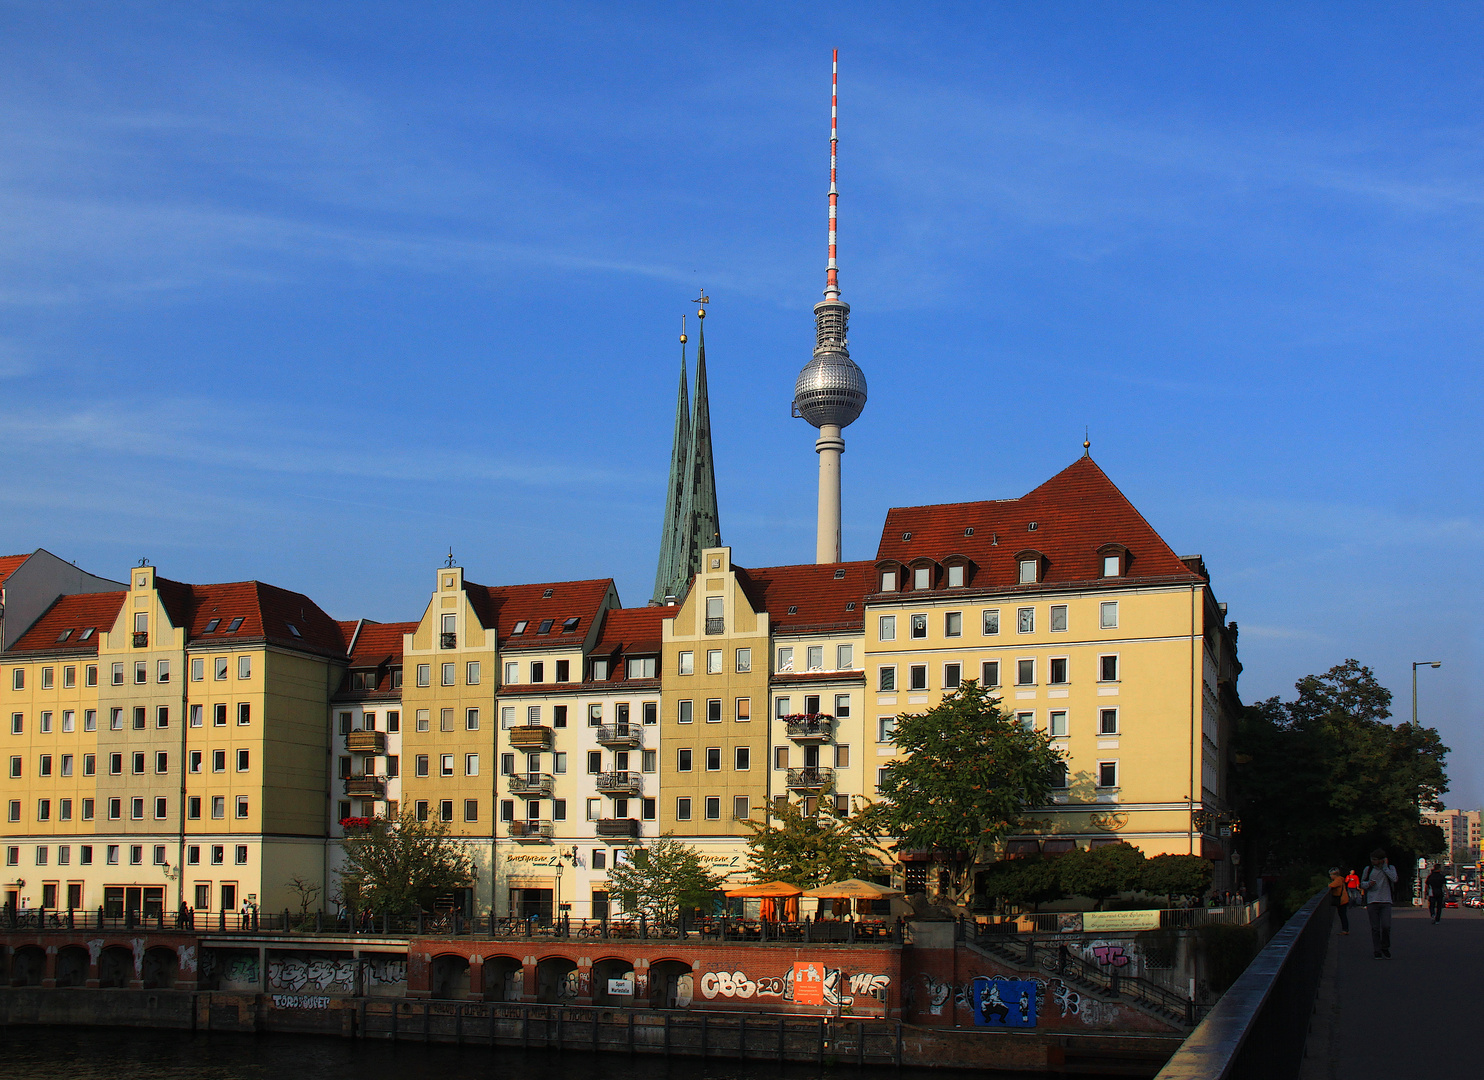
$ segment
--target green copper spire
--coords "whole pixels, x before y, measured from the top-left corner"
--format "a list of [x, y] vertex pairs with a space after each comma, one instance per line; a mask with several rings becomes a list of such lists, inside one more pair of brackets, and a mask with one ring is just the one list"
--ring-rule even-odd
[[691, 439], [691, 423], [685, 348], [687, 339], [683, 323], [680, 338], [682, 350], [678, 397], [660, 552], [652, 603], [663, 604], [667, 596], [679, 596], [685, 585], [676, 586], [678, 581], [688, 582], [685, 551], [680, 542], [687, 458]]
[[[705, 366], [704, 325], [702, 321], [698, 344], [698, 366], [694, 406], [688, 400], [684, 351], [686, 336], [682, 333], [682, 370], [660, 555], [652, 603], [663, 604], [667, 597], [684, 598], [694, 575], [701, 569], [701, 551], [721, 544], [709, 415], [709, 403]], [[709, 301], [703, 294], [697, 302], [703, 305]], [[704, 306], [697, 313], [704, 321]]]

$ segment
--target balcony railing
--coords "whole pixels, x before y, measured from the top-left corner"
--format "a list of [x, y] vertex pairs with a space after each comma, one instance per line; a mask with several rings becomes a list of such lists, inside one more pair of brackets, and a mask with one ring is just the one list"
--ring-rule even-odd
[[834, 717], [827, 714], [808, 714], [785, 717], [788, 737], [793, 741], [802, 743], [825, 742], [831, 738], [834, 721]]
[[596, 781], [596, 786], [599, 791], [612, 794], [631, 795], [637, 795], [641, 789], [642, 781], [640, 773], [629, 771], [613, 771], [598, 774]]
[[789, 768], [787, 775], [787, 785], [790, 789], [806, 791], [813, 790], [821, 790], [832, 786], [834, 781], [833, 767], [815, 767]]
[[132, 636], [132, 643], [134, 648], [146, 648], [148, 645], [148, 632], [134, 632]]
[[631, 724], [618, 724], [598, 727], [597, 740], [600, 744], [607, 746], [615, 746], [638, 747], [641, 743], [642, 739], [640, 726]]
[[385, 777], [370, 775], [359, 775], [345, 778], [344, 783], [345, 792], [346, 796], [361, 797], [383, 798], [385, 794]]
[[640, 833], [640, 822], [634, 818], [615, 818], [613, 819], [598, 819], [597, 824], [597, 836], [605, 838], [637, 838]]
[[552, 744], [554, 735], [552, 729], [542, 726], [531, 725], [520, 727], [513, 727], [507, 731], [509, 744], [514, 748], [527, 749], [549, 749]]
[[385, 753], [386, 743], [385, 733], [378, 731], [353, 731], [346, 734], [346, 748], [348, 752], [380, 755]]
[[455, 649], [457, 646], [457, 633], [447, 632], [440, 633], [440, 649]]
[[508, 776], [508, 790], [513, 795], [549, 797], [552, 791], [554, 777], [550, 774], [536, 773], [518, 773]]
[[554, 830], [551, 821], [523, 820], [516, 820], [508, 823], [508, 836], [513, 839], [524, 842], [550, 842]]
[[709, 617], [705, 619], [705, 635], [719, 635], [724, 634], [724, 618], [718, 617]]

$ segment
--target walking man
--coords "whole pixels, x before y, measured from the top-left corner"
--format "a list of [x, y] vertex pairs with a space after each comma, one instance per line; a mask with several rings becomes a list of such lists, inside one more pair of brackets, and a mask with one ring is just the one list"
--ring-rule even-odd
[[1445, 906], [1447, 893], [1447, 883], [1440, 864], [1435, 864], [1425, 881], [1425, 893], [1428, 901], [1429, 911], [1435, 924], [1440, 921]]
[[1374, 958], [1391, 958], [1390, 945], [1392, 918], [1392, 909], [1397, 879], [1397, 869], [1390, 864], [1384, 850], [1377, 848], [1372, 854], [1370, 865], [1365, 868], [1361, 882], [1371, 929]]

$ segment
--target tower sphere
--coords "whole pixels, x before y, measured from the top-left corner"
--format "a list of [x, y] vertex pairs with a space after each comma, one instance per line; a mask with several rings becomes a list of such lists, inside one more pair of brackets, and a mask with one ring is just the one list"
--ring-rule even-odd
[[827, 347], [816, 350], [815, 356], [801, 371], [796, 381], [794, 407], [798, 414], [816, 428], [828, 425], [847, 426], [859, 417], [867, 400], [867, 383], [862, 371], [843, 350]]

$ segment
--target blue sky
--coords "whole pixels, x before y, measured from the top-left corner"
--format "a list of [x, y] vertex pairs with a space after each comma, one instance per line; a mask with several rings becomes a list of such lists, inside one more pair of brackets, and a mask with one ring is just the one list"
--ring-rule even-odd
[[115, 577], [142, 555], [179, 580], [261, 579], [309, 593], [336, 617], [415, 618], [447, 547], [483, 583], [612, 575], [626, 603], [644, 603], [654, 576], [682, 316], [702, 286], [711, 296], [708, 354], [723, 536], [744, 566], [808, 561], [813, 551], [814, 433], [787, 408], [823, 281], [830, 47], [841, 57], [841, 281], [871, 402], [846, 437], [845, 556], [871, 557], [887, 506], [1019, 495], [1071, 462], [1089, 426], [1096, 459], [1180, 553], [1202, 553], [1241, 633], [1245, 699], [1289, 693], [1294, 679], [1352, 656], [1373, 667], [1409, 711], [1411, 659], [1443, 659], [1422, 675], [1422, 712], [1453, 748], [1454, 805], [1484, 802], [1479, 620], [1484, 558], [1480, 343], [1484, 330], [1484, 8], [1453, 5], [736, 4], [0, 3], [0, 441], [0, 550], [48, 549]]

